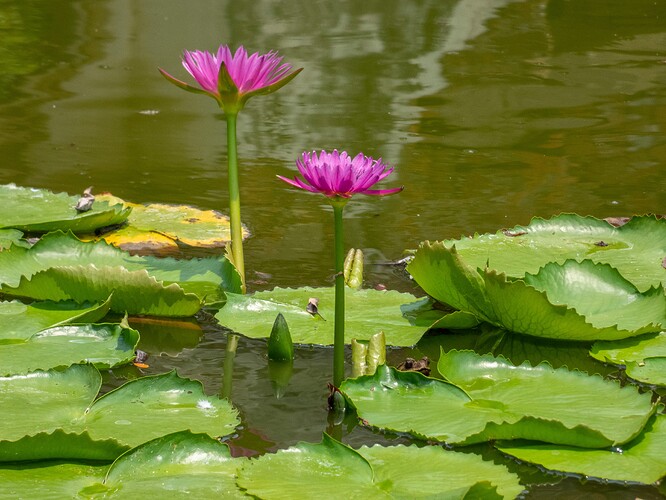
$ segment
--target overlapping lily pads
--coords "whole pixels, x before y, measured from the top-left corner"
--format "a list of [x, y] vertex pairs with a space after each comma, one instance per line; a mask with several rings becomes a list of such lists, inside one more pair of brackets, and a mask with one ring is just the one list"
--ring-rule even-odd
[[491, 234], [483, 234], [442, 242], [448, 247], [455, 245], [457, 251], [467, 265], [474, 269], [487, 267], [512, 278], [521, 278], [527, 273], [534, 274], [549, 262], [562, 263], [571, 259], [580, 261], [585, 259], [608, 264], [617, 269], [624, 278], [634, 284], [638, 290], [643, 291], [661, 284], [666, 286], [666, 270], [662, 264], [666, 254], [666, 219], [659, 219], [653, 216], [636, 216], [620, 227], [616, 227], [603, 220], [571, 214], [563, 214], [550, 219], [534, 218], [527, 226], [518, 226]]
[[[154, 438], [182, 430], [207, 433], [213, 436], [221, 436], [231, 433], [239, 423], [236, 410], [225, 400], [205, 395], [199, 382], [181, 378], [173, 372], [162, 375], [144, 377], [130, 382], [94, 401], [101, 385], [101, 374], [91, 365], [74, 365], [68, 368], [32, 372], [26, 375], [17, 375], [0, 378], [0, 402], [3, 424], [0, 434], [0, 461], [27, 460], [54, 458], [77, 458], [114, 459], [123, 451]], [[97, 441], [105, 441], [107, 446], [97, 447]], [[104, 450], [109, 456], [99, 457]], [[69, 440], [70, 446], [62, 445]]]
[[383, 447], [377, 445], [354, 450], [325, 435], [319, 444], [301, 443], [273, 454], [268, 454], [245, 464], [239, 473], [238, 484], [250, 493], [260, 498], [284, 498], [285, 494], [295, 498], [412, 498], [416, 497], [433, 498], [466, 498], [467, 494], [485, 498], [515, 498], [523, 489], [516, 476], [510, 473], [505, 467], [484, 461], [478, 456], [446, 451], [440, 447], [425, 447], [407, 446]]
[[109, 299], [98, 304], [93, 304], [86, 302], [80, 304], [72, 301], [55, 302], [51, 301], [33, 302], [29, 304], [14, 300], [12, 301], [0, 301], [0, 345], [9, 344], [26, 340], [38, 332], [47, 328], [72, 323], [94, 323], [101, 319], [108, 313], [110, 305]]
[[115, 290], [122, 290], [111, 300], [114, 311], [142, 314], [182, 316], [192, 315], [200, 308], [202, 301], [211, 304], [220, 304], [224, 299], [224, 290], [240, 291], [240, 278], [234, 268], [224, 256], [183, 261], [166, 258], [132, 256], [104, 242], [82, 242], [70, 233], [54, 232], [46, 235], [31, 248], [13, 247], [0, 252], [0, 283], [2, 292], [6, 294], [37, 299], [66, 300], [104, 300]]
[[0, 479], [4, 490], [21, 497], [32, 497], [31, 492], [67, 497], [86, 496], [118, 496], [124, 498], [144, 498], [150, 495], [186, 495], [198, 498], [280, 498], [341, 497], [377, 499], [384, 498], [515, 498], [523, 489], [516, 475], [509, 472], [504, 466], [485, 461], [479, 456], [444, 450], [440, 447], [397, 446], [393, 447], [372, 446], [354, 450], [325, 435], [321, 443], [300, 443], [287, 449], [255, 459], [232, 458], [226, 445], [206, 435], [182, 431], [154, 439], [129, 451], [116, 460], [104, 475], [106, 468], [81, 465], [52, 465], [43, 463], [33, 470], [17, 470], [11, 466], [0, 467]]
[[593, 448], [604, 447], [624, 443], [638, 435], [655, 409], [649, 394], [642, 394], [634, 387], [625, 387], [597, 376], [561, 368], [555, 369], [544, 363], [534, 366], [525, 363], [517, 367], [504, 359], [487, 355], [481, 356], [469, 351], [451, 351], [440, 356], [438, 369], [451, 383], [425, 377], [418, 373], [402, 373], [386, 366], [380, 367], [374, 376], [366, 376], [343, 382], [341, 390], [356, 408], [360, 418], [372, 426], [454, 444], [468, 444], [493, 439], [528, 439]]
[[546, 220], [536, 218], [527, 226], [520, 226], [496, 233], [435, 243], [423, 243], [408, 267], [408, 271], [429, 295], [462, 311], [473, 314], [480, 320], [520, 333], [557, 339], [581, 340], [618, 339], [660, 330], [666, 322], [666, 297], [663, 292], [666, 275], [663, 260], [666, 253], [666, 221], [651, 217], [637, 217], [618, 228], [598, 219], [566, 214]]
[[[216, 314], [216, 318], [222, 325], [251, 338], [266, 338], [270, 336], [272, 326], [278, 313], [282, 314], [286, 320], [294, 343], [329, 345], [333, 344], [334, 288], [313, 288], [305, 287], [297, 289], [280, 289], [248, 295], [228, 293], [226, 305]], [[365, 341], [380, 331], [384, 331], [387, 345], [408, 346], [416, 344], [429, 327], [443, 315], [443, 311], [434, 311], [430, 299], [419, 299], [408, 293], [347, 288], [346, 293], [346, 342], [350, 343], [352, 338]], [[318, 298], [319, 315], [312, 315], [305, 310], [310, 298]], [[421, 321], [421, 315], [427, 315], [428, 321]]]
[[65, 193], [55, 193], [42, 189], [19, 187], [13, 184], [0, 185], [0, 228], [12, 228], [27, 232], [43, 233], [56, 230], [69, 230], [76, 233], [92, 232], [98, 228], [124, 223], [132, 210], [119, 203], [104, 201], [96, 201], [89, 211], [79, 213], [75, 208], [79, 197], [69, 195]]
[[540, 444], [500, 443], [497, 448], [524, 461], [538, 464], [552, 470], [617, 481], [641, 482], [651, 484], [666, 476], [666, 456], [663, 452], [666, 448], [666, 415], [660, 414], [654, 416], [640, 435], [630, 442], [618, 448], [601, 450], [596, 450]]
[[666, 331], [613, 342], [595, 342], [590, 351], [591, 356], [601, 361], [619, 365], [624, 365], [628, 376], [641, 382], [662, 386], [666, 386]]

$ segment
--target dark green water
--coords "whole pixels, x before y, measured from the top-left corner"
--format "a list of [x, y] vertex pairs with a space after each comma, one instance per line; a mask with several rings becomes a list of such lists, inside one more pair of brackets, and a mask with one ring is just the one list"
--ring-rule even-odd
[[[183, 203], [227, 212], [225, 123], [213, 100], [179, 91], [158, 75], [157, 66], [185, 79], [179, 59], [183, 49], [214, 50], [221, 42], [262, 52], [275, 49], [303, 73], [276, 94], [251, 99], [239, 118], [242, 217], [254, 235], [245, 246], [250, 289], [329, 284], [332, 271], [332, 215], [322, 198], [294, 191], [274, 177], [295, 173], [294, 160], [304, 150], [337, 148], [382, 157], [397, 169], [390, 185], [405, 185], [402, 194], [382, 199], [358, 196], [346, 209], [347, 245], [365, 250], [368, 287], [381, 282], [399, 290], [418, 292], [405, 276], [381, 263], [398, 258], [419, 242], [495, 230], [563, 212], [605, 216], [666, 212], [666, 2], [661, 0], [549, 0], [292, 1], [146, 0], [0, 0], [0, 182], [78, 193], [90, 184], [131, 201]], [[300, 440], [318, 441], [327, 424], [325, 400], [332, 350], [298, 349], [294, 376], [284, 398], [274, 398], [262, 343], [241, 339], [234, 362], [232, 399], [245, 417], [239, 444], [254, 452], [286, 446]], [[182, 341], [182, 350], [166, 342], [151, 344], [151, 372], [176, 367], [181, 374], [202, 380], [208, 392], [222, 393], [226, 334], [213, 325], [204, 325], [204, 332]], [[535, 488], [530, 497], [600, 494], [608, 498], [651, 498], [657, 490], [568, 480], [554, 487]], [[358, 427], [342, 439], [354, 445], [387, 440]], [[166, 325], [157, 336], [182, 335]], [[407, 352], [392, 351], [389, 357], [398, 361]], [[556, 482], [538, 475], [534, 482]]]

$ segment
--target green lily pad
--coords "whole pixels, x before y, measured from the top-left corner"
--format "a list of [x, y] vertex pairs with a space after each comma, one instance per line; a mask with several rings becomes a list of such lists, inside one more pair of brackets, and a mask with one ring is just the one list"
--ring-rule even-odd
[[655, 410], [649, 394], [640, 394], [635, 387], [621, 387], [616, 383], [594, 376], [561, 368], [556, 370], [545, 364], [534, 367], [526, 363], [517, 367], [503, 359], [466, 352], [451, 351], [439, 357], [438, 370], [453, 383], [427, 378], [418, 373], [403, 373], [387, 367], [380, 367], [374, 376], [367, 376], [343, 382], [341, 390], [356, 408], [360, 419], [372, 426], [454, 444], [469, 444], [494, 439], [524, 438], [587, 447], [602, 447], [625, 442], [635, 437]]
[[94, 323], [101, 319], [108, 313], [110, 306], [110, 300], [97, 304], [84, 303], [80, 304], [72, 301], [62, 302], [45, 301], [28, 304], [15, 300], [12, 301], [0, 301], [0, 345], [26, 340], [39, 331], [53, 326], [75, 323]]
[[401, 445], [388, 447], [375, 445], [371, 447], [364, 446], [357, 450], [372, 465], [374, 472], [374, 482], [389, 491], [393, 498], [516, 498], [523, 490], [516, 475], [508, 471], [505, 466], [486, 461], [477, 455], [445, 450], [438, 446], [428, 446], [422, 447]]
[[[220, 324], [250, 338], [268, 338], [277, 314], [281, 313], [286, 320], [294, 343], [333, 345], [334, 309], [334, 288], [306, 288], [284, 289], [280, 288], [251, 295], [227, 294], [227, 303], [215, 316]], [[387, 345], [408, 346], [415, 345], [429, 327], [445, 313], [440, 311], [425, 326], [418, 323], [419, 315], [433, 311], [430, 299], [418, 299], [411, 294], [394, 291], [383, 291], [345, 288], [346, 311], [345, 326], [345, 340], [349, 344], [353, 338], [364, 341], [380, 331], [384, 331]], [[321, 316], [313, 316], [305, 310], [310, 298], [319, 298], [318, 309]]]
[[542, 429], [519, 429], [515, 432], [509, 425], [507, 434], [504, 429], [499, 429], [494, 438], [511, 438], [520, 437], [555, 442], [568, 442], [580, 446], [597, 447], [621, 444], [634, 438], [641, 430], [656, 408], [651, 402], [651, 395], [639, 392], [636, 387], [630, 386], [621, 387], [618, 382], [606, 380], [599, 376], [569, 370], [565, 367], [554, 369], [546, 362], [536, 366], [526, 363], [516, 366], [503, 358], [490, 355], [480, 356], [472, 351], [450, 351], [441, 355], [438, 364], [438, 370], [447, 380], [465, 391], [482, 408], [486, 403], [491, 407], [496, 405], [503, 415], [504, 422], [508, 424], [517, 422], [516, 416], [520, 415], [528, 419], [537, 419], [546, 429], [552, 421], [564, 426], [557, 437], [541, 438]]
[[33, 464], [10, 465], [6, 464], [0, 465], [0, 484], [2, 484], [2, 495], [7, 498], [61, 499], [68, 498], [77, 498], [80, 491], [93, 483], [102, 481], [109, 465], [92, 465], [72, 463], [62, 463], [56, 464], [48, 462], [37, 462]]
[[61, 367], [65, 367], [78, 363], [92, 363], [99, 369], [106, 369], [131, 362], [135, 355], [135, 348], [139, 340], [139, 333], [135, 330], [116, 324], [65, 325], [42, 330], [23, 342], [7, 344], [0, 344], [0, 375], [23, 374], [39, 369], [44, 370]]
[[238, 484], [251, 494], [261, 498], [357, 498], [468, 498], [467, 494], [480, 494], [484, 498], [515, 498], [523, 489], [517, 477], [502, 466], [483, 461], [479, 456], [446, 451], [440, 447], [426, 447], [406, 446], [384, 447], [376, 445], [355, 450], [325, 435], [319, 444], [301, 443], [273, 454], [267, 454], [245, 463], [239, 473]]
[[104, 201], [95, 201], [89, 211], [80, 213], [74, 208], [79, 200], [79, 196], [73, 196], [63, 193], [55, 193], [42, 189], [19, 187], [13, 184], [0, 185], [0, 228], [12, 228], [27, 232], [34, 232], [43, 233], [56, 230], [71, 231], [77, 233], [92, 232], [99, 228], [123, 223], [129, 215], [131, 209], [125, 207], [121, 204]]
[[5, 249], [13, 245], [17, 245], [27, 247], [31, 246], [23, 239], [23, 232], [13, 229], [0, 229], [0, 250]]
[[547, 469], [616, 481], [626, 481], [653, 484], [666, 475], [666, 419], [666, 415], [661, 414], [654, 416], [640, 435], [620, 448], [609, 450], [594, 450], [563, 446], [532, 444], [501, 443], [496, 446], [503, 452], [516, 457], [522, 461], [539, 464]]
[[193, 434], [187, 430], [152, 440], [133, 449], [116, 460], [107, 473], [103, 486], [110, 492], [123, 498], [145, 498], [156, 495], [161, 496], [188, 495], [197, 498], [249, 498], [236, 485], [237, 470], [246, 462], [246, 458], [232, 458], [228, 446], [212, 438], [206, 434]]
[[249, 493], [263, 499], [284, 498], [285, 494], [293, 498], [340, 498], [349, 497], [374, 499], [375, 498], [391, 498], [373, 483], [373, 471], [370, 463], [356, 451], [324, 434], [322, 442], [317, 444], [301, 443], [273, 454], [267, 454], [248, 462], [239, 473], [238, 485]]
[[488, 267], [511, 278], [521, 278], [527, 273], [534, 274], [549, 262], [562, 263], [569, 259], [580, 260], [589, 259], [595, 262], [609, 264], [618, 270], [622, 276], [642, 291], [661, 284], [666, 287], [666, 270], [662, 265], [666, 252], [666, 220], [650, 216], [635, 217], [621, 227], [615, 227], [603, 220], [571, 214], [563, 214], [547, 220], [535, 218], [526, 226], [518, 226], [492, 234], [485, 234], [444, 241], [446, 247], [454, 246], [462, 258], [472, 269]]
[[7, 287], [17, 287], [22, 277], [28, 278], [38, 273], [52, 268], [82, 266], [94, 266], [98, 268], [123, 268], [129, 271], [143, 271], [156, 280], [168, 285], [174, 283], [181, 287], [186, 293], [193, 293], [210, 304], [224, 301], [224, 290], [240, 292], [240, 277], [234, 268], [224, 256], [201, 259], [179, 260], [171, 258], [164, 258], [132, 256], [104, 242], [83, 242], [70, 233], [54, 232], [46, 235], [29, 249], [14, 246], [0, 253], [0, 284]]
[[21, 277], [19, 284], [15, 287], [5, 285], [0, 287], [0, 291], [6, 295], [42, 300], [72, 300], [79, 303], [88, 300], [101, 300], [113, 292], [110, 301], [110, 309], [121, 314], [185, 317], [192, 316], [198, 312], [202, 305], [201, 299], [192, 293], [186, 293], [176, 282], [167, 286], [151, 277], [146, 270], [130, 271], [121, 267], [97, 267], [93, 264], [85, 266], [64, 266], [51, 268], [40, 271], [30, 277]]
[[562, 340], [576, 340], [619, 339], [659, 330], [666, 321], [666, 299], [661, 284], [641, 293], [614, 268], [587, 260], [580, 262], [568, 260], [561, 264], [549, 263], [533, 275], [527, 274], [522, 279], [510, 278], [493, 269], [477, 270], [468, 265], [455, 247], [448, 248], [442, 243], [429, 244], [425, 242], [418, 251], [407, 269], [426, 292], [437, 300], [474, 315], [481, 320], [517, 333]]
[[[91, 365], [74, 365], [64, 370], [35, 371], [27, 375], [0, 378], [0, 406], [4, 423], [0, 433], [0, 460], [17, 460], [21, 455], [15, 443], [11, 445], [12, 457], [5, 455], [3, 444], [21, 440], [29, 459], [60, 458], [55, 448], [49, 444], [50, 433], [59, 429], [68, 435], [80, 435], [86, 432], [92, 441], [114, 440], [118, 443], [117, 452], [106, 459], [115, 459], [120, 452], [155, 438], [177, 431], [188, 430], [222, 436], [231, 433], [238, 424], [237, 414], [228, 401], [205, 395], [201, 383], [181, 378], [173, 372], [133, 380], [93, 401], [101, 385], [101, 374]], [[83, 454], [88, 455], [90, 450], [83, 450]], [[68, 458], [73, 453], [70, 448]]]
[[666, 331], [650, 334], [639, 337], [610, 342], [596, 341], [590, 350], [590, 356], [603, 362], [619, 365], [625, 365], [627, 375], [636, 380], [649, 384], [666, 386]]

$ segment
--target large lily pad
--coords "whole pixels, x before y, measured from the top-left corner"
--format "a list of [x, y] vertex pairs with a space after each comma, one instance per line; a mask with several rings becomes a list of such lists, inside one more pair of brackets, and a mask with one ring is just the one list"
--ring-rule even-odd
[[666, 419], [666, 415], [661, 414], [653, 417], [641, 434], [621, 447], [608, 450], [595, 450], [539, 444], [500, 443], [497, 447], [503, 452], [514, 456], [523, 461], [539, 464], [548, 469], [616, 481], [627, 481], [651, 484], [666, 476]]
[[595, 342], [590, 350], [590, 356], [601, 361], [625, 366], [627, 375], [634, 379], [645, 383], [666, 386], [666, 331], [613, 342]]
[[[294, 343], [333, 345], [334, 309], [334, 288], [304, 288], [296, 289], [276, 289], [251, 295], [227, 294], [227, 303], [216, 315], [216, 319], [224, 326], [251, 338], [268, 338], [277, 314], [281, 313], [286, 320]], [[346, 342], [350, 343], [352, 338], [365, 341], [381, 330], [385, 333], [387, 345], [406, 346], [414, 345], [437, 319], [444, 314], [440, 311], [423, 325], [419, 320], [420, 314], [433, 312], [432, 303], [429, 299], [418, 299], [411, 294], [394, 291], [360, 290], [346, 288], [345, 295], [346, 309], [345, 330]], [[319, 298], [318, 309], [321, 316], [313, 316], [305, 310], [310, 298]]]
[[126, 498], [143, 498], [166, 495], [172, 497], [177, 494], [192, 496], [196, 498], [248, 498], [236, 485], [237, 470], [246, 462], [246, 458], [232, 458], [228, 446], [204, 434], [193, 434], [187, 431], [172, 434], [150, 441], [131, 450], [115, 461], [107, 473], [104, 483], [104, 488], [115, 496]]
[[522, 491], [517, 477], [507, 471], [505, 467], [485, 462], [478, 456], [446, 451], [439, 447], [396, 446], [392, 447], [373, 446], [354, 450], [325, 435], [319, 444], [301, 443], [273, 454], [267, 454], [246, 463], [239, 473], [238, 484], [251, 494], [264, 499], [291, 497], [296, 498], [446, 498], [464, 498], [473, 492], [485, 498], [513, 498]]
[[571, 214], [563, 214], [547, 220], [535, 218], [526, 226], [518, 226], [492, 234], [476, 235], [472, 238], [462, 238], [443, 242], [448, 247], [455, 246], [460, 255], [472, 269], [487, 267], [512, 278], [521, 278], [527, 273], [534, 274], [549, 262], [563, 263], [568, 259], [580, 260], [589, 259], [595, 262], [606, 263], [617, 269], [629, 281], [642, 291], [660, 284], [666, 286], [666, 270], [662, 265], [666, 252], [666, 220], [650, 216], [635, 217], [621, 227], [615, 227], [603, 220]]
[[108, 313], [110, 306], [109, 300], [97, 304], [69, 302], [55, 302], [51, 301], [35, 302], [28, 304], [15, 300], [13, 301], [0, 301], [0, 345], [26, 340], [36, 333], [44, 329], [55, 326], [73, 323], [94, 323], [101, 319]]
[[[181, 378], [173, 372], [161, 375], [141, 378], [127, 383], [93, 402], [101, 384], [101, 374], [91, 365], [74, 365], [64, 370], [38, 371], [25, 375], [0, 378], [0, 406], [4, 423], [0, 433], [0, 460], [21, 460], [21, 452], [15, 442], [20, 440], [26, 454], [30, 458], [59, 458], [58, 449], [49, 443], [51, 433], [59, 429], [66, 434], [82, 435], [86, 432], [92, 441], [117, 441], [116, 454], [105, 458], [114, 459], [120, 452], [152, 439], [177, 431], [188, 430], [222, 436], [230, 433], [239, 423], [236, 412], [228, 401], [204, 394], [201, 383]], [[12, 454], [7, 456], [3, 445], [9, 441]], [[81, 450], [85, 458], [91, 450]], [[43, 456], [34, 457], [41, 449]], [[69, 449], [67, 457], [72, 457]]]
[[641, 293], [614, 268], [587, 260], [580, 262], [568, 260], [561, 264], [549, 263], [533, 275], [528, 274], [519, 279], [509, 277], [492, 269], [476, 269], [467, 264], [455, 247], [448, 247], [442, 243], [424, 242], [407, 268], [414, 278], [429, 295], [460, 310], [474, 314], [481, 320], [515, 332], [554, 339], [578, 340], [619, 339], [659, 330], [666, 321], [666, 299], [661, 284]]
[[240, 279], [236, 270], [224, 256], [201, 259], [181, 260], [166, 258], [132, 256], [104, 242], [82, 242], [70, 233], [54, 232], [46, 235], [29, 249], [14, 246], [0, 253], [0, 284], [9, 287], [18, 287], [22, 277], [28, 278], [39, 272], [52, 268], [82, 266], [94, 266], [98, 268], [123, 268], [129, 271], [143, 271], [156, 280], [168, 285], [176, 282], [186, 293], [193, 293], [208, 303], [215, 303], [224, 300], [224, 290], [240, 292]]
[[587, 447], [602, 447], [625, 442], [635, 437], [655, 410], [648, 394], [640, 394], [635, 387], [620, 387], [617, 383], [564, 368], [553, 369], [548, 364], [515, 366], [503, 359], [466, 352], [451, 351], [442, 355], [438, 364], [438, 371], [455, 384], [425, 377], [417, 373], [402, 373], [387, 367], [380, 367], [375, 375], [344, 381], [341, 389], [357, 410], [359, 417], [369, 425], [454, 444], [469, 444], [486, 440], [522, 438]]
[[116, 324], [65, 325], [42, 330], [24, 341], [5, 344], [0, 343], [0, 375], [23, 374], [39, 369], [46, 370], [53, 368], [64, 367], [79, 363], [92, 363], [99, 369], [106, 369], [131, 362], [135, 355], [135, 348], [139, 340], [139, 333], [135, 330]]
[[75, 208], [79, 197], [61, 193], [55, 193], [42, 189], [19, 187], [13, 184], [0, 185], [0, 228], [13, 228], [28, 232], [37, 232], [41, 233], [58, 230], [70, 230], [76, 233], [91, 232], [99, 228], [123, 223], [127, 218], [131, 210], [118, 203], [110, 203], [106, 201], [95, 201], [89, 211], [79, 213]]

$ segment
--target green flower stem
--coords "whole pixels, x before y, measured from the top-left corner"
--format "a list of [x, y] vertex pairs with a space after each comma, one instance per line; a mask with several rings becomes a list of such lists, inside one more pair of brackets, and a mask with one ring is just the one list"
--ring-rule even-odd
[[226, 112], [227, 130], [228, 164], [229, 201], [230, 205], [231, 248], [231, 253], [233, 257], [235, 266], [241, 276], [242, 290], [242, 294], [246, 293], [246, 288], [243, 249], [243, 240], [240, 209], [240, 198], [238, 174], [237, 148], [236, 129], [237, 113]]
[[345, 339], [344, 331], [345, 313], [345, 297], [344, 264], [345, 255], [344, 250], [343, 225], [343, 210], [346, 200], [339, 198], [335, 198], [331, 203], [333, 207], [335, 223], [334, 237], [335, 243], [335, 311], [334, 334], [334, 354], [333, 383], [336, 388], [340, 386], [345, 377], [344, 355]]

